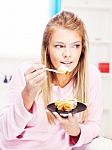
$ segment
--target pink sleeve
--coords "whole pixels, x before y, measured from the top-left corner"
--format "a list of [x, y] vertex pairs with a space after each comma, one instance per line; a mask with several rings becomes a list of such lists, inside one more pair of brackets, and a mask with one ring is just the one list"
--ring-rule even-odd
[[[7, 139], [14, 139], [20, 134], [23, 132], [26, 125], [30, 120], [34, 117], [35, 113], [31, 113], [26, 110], [24, 106], [23, 101], [21, 94], [22, 89], [23, 89], [25, 84], [24, 77], [24, 70], [18, 69], [16, 73], [13, 76], [9, 86], [9, 90], [8, 93], [9, 93], [7, 97], [7, 102], [5, 106], [0, 110], [0, 131], [3, 136]], [[35, 110], [36, 109], [35, 107], [35, 103], [34, 106]]]
[[[98, 135], [99, 137], [100, 131], [100, 121], [103, 109], [102, 93], [101, 78], [100, 72], [95, 68], [94, 67], [92, 71], [91, 69], [91, 73], [89, 79], [90, 83], [89, 88], [89, 96], [88, 113], [88, 120], [87, 124], [80, 124], [81, 133], [79, 138], [77, 142], [73, 145], [70, 147], [79, 147], [83, 145], [84, 144], [91, 142], [93, 138], [97, 137]], [[70, 146], [70, 141], [69, 143], [70, 136], [66, 134], [66, 140]]]

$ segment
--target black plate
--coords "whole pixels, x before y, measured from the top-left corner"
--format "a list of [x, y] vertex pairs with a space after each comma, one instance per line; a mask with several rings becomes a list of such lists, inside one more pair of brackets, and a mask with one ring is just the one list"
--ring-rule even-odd
[[87, 106], [85, 104], [78, 102], [77, 101], [77, 105], [76, 108], [71, 110], [72, 111], [59, 111], [56, 107], [54, 103], [49, 104], [47, 107], [48, 110], [52, 112], [57, 112], [57, 113], [61, 115], [59, 116], [66, 118], [64, 117], [68, 117], [68, 113], [72, 113], [73, 114], [81, 112], [85, 110], [86, 110]]

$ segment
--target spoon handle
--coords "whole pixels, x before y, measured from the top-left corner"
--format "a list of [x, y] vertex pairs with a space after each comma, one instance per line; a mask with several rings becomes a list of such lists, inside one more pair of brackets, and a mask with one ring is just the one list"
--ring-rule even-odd
[[63, 73], [65, 72], [59, 71], [54, 69], [44, 68], [45, 70], [57, 73]]

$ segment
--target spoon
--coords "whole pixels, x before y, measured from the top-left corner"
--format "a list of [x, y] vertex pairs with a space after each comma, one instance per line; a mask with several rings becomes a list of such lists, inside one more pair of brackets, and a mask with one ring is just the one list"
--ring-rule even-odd
[[66, 71], [59, 71], [54, 69], [44, 68], [45, 70], [57, 73], [66, 73]]

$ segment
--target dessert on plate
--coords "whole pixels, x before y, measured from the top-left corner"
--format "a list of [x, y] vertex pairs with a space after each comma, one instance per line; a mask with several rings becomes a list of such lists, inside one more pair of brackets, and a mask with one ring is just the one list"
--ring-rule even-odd
[[80, 112], [85, 111], [87, 108], [88, 107], [84, 104], [80, 102], [77, 101], [80, 101], [76, 98], [67, 98], [65, 99], [57, 99], [54, 103], [50, 103], [47, 107], [49, 111], [53, 112], [57, 112], [61, 117], [66, 118], [68, 117], [69, 113], [71, 113], [73, 115]]
[[77, 104], [77, 99], [61, 99], [63, 100], [60, 99], [56, 101], [55, 104], [56, 107], [58, 111], [65, 112], [65, 111], [68, 112], [76, 108]]

